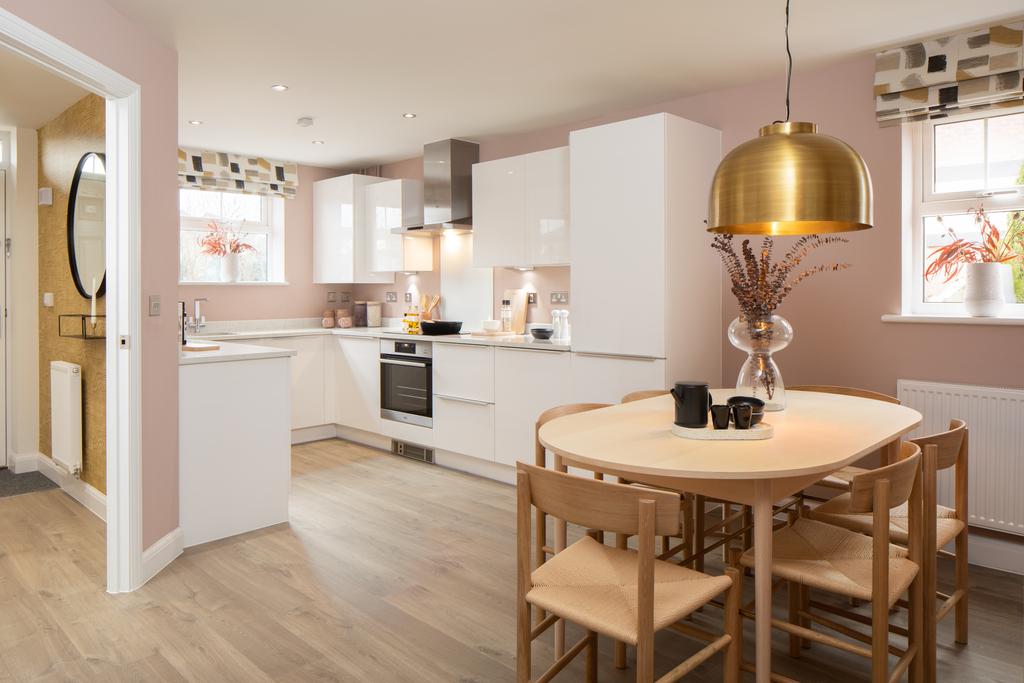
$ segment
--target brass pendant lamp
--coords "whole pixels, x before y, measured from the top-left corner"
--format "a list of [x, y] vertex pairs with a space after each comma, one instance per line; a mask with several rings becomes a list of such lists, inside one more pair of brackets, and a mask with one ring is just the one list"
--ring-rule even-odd
[[873, 221], [873, 202], [870, 176], [862, 157], [851, 147], [839, 139], [818, 133], [815, 123], [789, 121], [792, 59], [789, 43], [790, 2], [786, 2], [786, 47], [788, 58], [786, 101], [787, 118], [784, 122], [778, 121], [760, 128], [759, 137], [737, 146], [720, 162], [711, 185], [708, 215], [708, 232], [760, 235], [796, 235], [844, 232], [871, 228]]

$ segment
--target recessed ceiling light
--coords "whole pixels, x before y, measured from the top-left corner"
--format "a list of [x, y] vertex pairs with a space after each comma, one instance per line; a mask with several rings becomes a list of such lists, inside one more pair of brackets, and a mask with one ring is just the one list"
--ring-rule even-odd
[[312, 144], [317, 145], [324, 145], [325, 143], [324, 141], [319, 139], [316, 139], [312, 141]]
[[283, 92], [289, 89], [289, 86], [281, 84], [275, 84], [271, 86], [271, 89], [277, 92]]
[[189, 120], [188, 123], [193, 126], [197, 126], [202, 125], [203, 122], [200, 120]]
[[314, 123], [314, 119], [308, 116], [304, 116], [297, 119], [296, 124], [301, 127], [311, 127]]
[[403, 118], [410, 119], [416, 118], [417, 114], [416, 113], [406, 112], [408, 113], [403, 113]]

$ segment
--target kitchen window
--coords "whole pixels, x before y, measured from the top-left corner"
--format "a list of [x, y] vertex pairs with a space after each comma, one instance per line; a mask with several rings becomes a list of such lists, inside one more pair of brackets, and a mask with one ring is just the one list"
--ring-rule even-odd
[[[903, 158], [912, 162], [904, 165], [904, 186], [913, 188], [912, 196], [904, 194], [903, 273], [903, 314], [911, 316], [964, 317], [965, 272], [948, 281], [941, 274], [926, 278], [925, 274], [938, 249], [950, 244], [955, 237], [975, 242], [981, 235], [981, 227], [972, 212], [982, 207], [990, 220], [1004, 238], [1024, 231], [1024, 165], [1024, 107], [909, 124], [905, 126]], [[1024, 266], [1018, 261], [1012, 266], [1015, 301], [1006, 305], [1001, 317], [1024, 318]]]
[[180, 234], [179, 247], [179, 279], [182, 284], [222, 283], [229, 279], [225, 274], [224, 257], [204, 253], [202, 242], [215, 224], [249, 247], [238, 254], [237, 284], [285, 284], [284, 261], [284, 198], [258, 195], [182, 188], [179, 192]]

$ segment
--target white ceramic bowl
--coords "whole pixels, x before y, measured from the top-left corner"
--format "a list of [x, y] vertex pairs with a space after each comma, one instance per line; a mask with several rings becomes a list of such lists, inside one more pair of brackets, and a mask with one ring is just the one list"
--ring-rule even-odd
[[501, 320], [485, 320], [482, 322], [482, 326], [485, 331], [498, 331], [501, 327]]

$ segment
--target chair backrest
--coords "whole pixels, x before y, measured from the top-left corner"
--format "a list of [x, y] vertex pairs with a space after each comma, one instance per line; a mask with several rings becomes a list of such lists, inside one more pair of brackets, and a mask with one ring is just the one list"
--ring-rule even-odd
[[895, 463], [856, 475], [851, 481], [850, 494], [850, 512], [859, 514], [874, 512], [874, 491], [876, 482], [884, 479], [889, 481], [889, 494], [888, 503], [890, 509], [903, 504], [909, 499], [920, 468], [921, 450], [917, 444], [908, 441], [901, 443], [899, 458]]
[[563, 473], [526, 464], [519, 462], [517, 466], [517, 485], [529, 487], [530, 501], [538, 510], [562, 520], [588, 528], [624, 534], [637, 534], [640, 530], [640, 501], [652, 501], [655, 505], [654, 535], [670, 536], [679, 534], [681, 503], [679, 493], [610, 483]]
[[824, 385], [795, 385], [786, 387], [787, 390], [802, 391], [845, 395], [876, 400], [882, 401], [895, 404], [900, 404], [900, 400], [895, 397], [878, 392], [867, 390], [840, 386]]
[[608, 407], [612, 404], [598, 403], [577, 403], [561, 405], [553, 407], [542, 412], [537, 419], [535, 426], [535, 464], [543, 467], [546, 463], [546, 448], [540, 443], [539, 436], [539, 431], [542, 426], [548, 422], [557, 418], [565, 416], [602, 408]]
[[631, 392], [622, 397], [621, 403], [626, 403], [653, 398], [667, 394], [669, 390], [662, 389], [657, 390], [644, 390]]
[[938, 448], [937, 463], [937, 469], [942, 470], [956, 465], [966, 444], [967, 427], [965, 421], [953, 418], [950, 422], [949, 430], [931, 435], [927, 435], [909, 440], [923, 448], [927, 445], [935, 444]]

